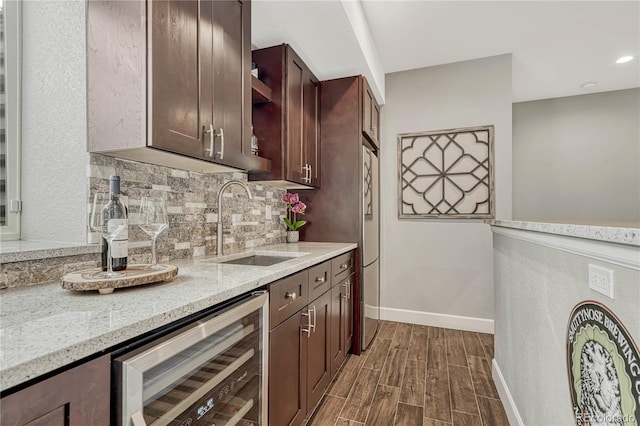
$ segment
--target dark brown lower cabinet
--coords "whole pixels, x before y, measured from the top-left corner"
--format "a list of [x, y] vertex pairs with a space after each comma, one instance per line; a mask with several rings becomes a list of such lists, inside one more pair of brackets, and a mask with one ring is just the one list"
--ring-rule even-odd
[[353, 309], [351, 296], [353, 291], [353, 274], [331, 288], [331, 318], [330, 325], [331, 329], [330, 344], [331, 376], [335, 375], [351, 348], [353, 340]]
[[305, 308], [299, 311], [288, 319], [278, 325], [270, 331], [269, 346], [269, 425], [275, 426], [298, 425], [304, 421], [307, 409], [306, 400], [307, 374], [307, 335], [302, 330], [308, 323], [308, 314]]
[[108, 426], [110, 422], [110, 355], [105, 355], [101, 357], [51, 377], [1, 399], [0, 425], [5, 426], [64, 426], [86, 425], [99, 426]]
[[320, 400], [332, 377], [330, 353], [331, 317], [331, 292], [327, 291], [317, 299], [309, 304], [309, 311], [312, 316], [312, 329], [307, 339], [308, 348], [307, 352], [308, 356], [307, 367], [307, 404], [308, 410], [312, 410]]
[[[312, 413], [350, 349], [353, 338], [353, 311], [350, 296], [353, 284], [353, 274], [336, 283], [332, 278], [337, 274], [332, 272], [332, 260], [323, 263], [269, 285], [271, 318], [269, 348], [269, 426], [294, 426], [302, 424]], [[300, 300], [305, 300], [305, 306], [300, 308]]]

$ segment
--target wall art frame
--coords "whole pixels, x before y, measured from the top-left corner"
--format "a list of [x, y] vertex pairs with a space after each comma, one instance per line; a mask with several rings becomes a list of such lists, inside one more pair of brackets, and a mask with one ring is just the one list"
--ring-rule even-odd
[[494, 125], [480, 126], [397, 134], [398, 158], [398, 219], [491, 219], [495, 218], [494, 169]]

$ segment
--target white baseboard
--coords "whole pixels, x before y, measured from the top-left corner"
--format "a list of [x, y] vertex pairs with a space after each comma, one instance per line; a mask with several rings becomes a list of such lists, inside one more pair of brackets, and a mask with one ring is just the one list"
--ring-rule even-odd
[[524, 426], [524, 423], [519, 413], [516, 405], [506, 383], [499, 367], [495, 359], [492, 360], [492, 377], [501, 400], [510, 424], [512, 425]]
[[385, 320], [415, 324], [455, 329], [493, 334], [494, 332], [494, 320], [480, 318], [460, 316], [436, 313], [381, 307], [380, 310], [381, 319]]

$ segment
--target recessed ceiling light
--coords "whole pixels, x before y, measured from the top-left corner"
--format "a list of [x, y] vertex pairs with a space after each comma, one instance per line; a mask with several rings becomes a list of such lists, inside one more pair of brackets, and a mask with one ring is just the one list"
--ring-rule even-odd
[[617, 64], [621, 64], [632, 61], [635, 58], [632, 56], [624, 56], [615, 61]]
[[582, 89], [587, 90], [591, 89], [597, 86], [599, 84], [596, 82], [587, 82], [581, 85], [581, 87]]

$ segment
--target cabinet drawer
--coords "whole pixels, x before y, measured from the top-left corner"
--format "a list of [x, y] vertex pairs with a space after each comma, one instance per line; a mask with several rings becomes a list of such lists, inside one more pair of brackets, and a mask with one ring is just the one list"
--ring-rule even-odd
[[309, 299], [311, 302], [331, 288], [332, 283], [331, 266], [331, 261], [327, 261], [319, 265], [313, 267], [309, 269], [309, 292], [310, 294]]
[[351, 274], [354, 270], [354, 252], [352, 251], [332, 259], [332, 269], [334, 278], [333, 280], [334, 284], [339, 282]]
[[269, 285], [270, 301], [270, 329], [274, 328], [284, 320], [301, 309], [309, 303], [309, 285], [308, 278], [309, 276], [308, 269]]

